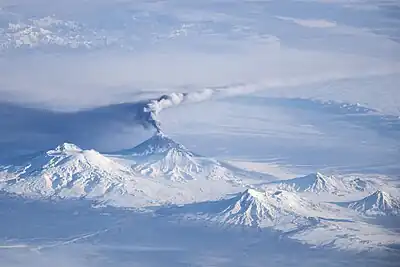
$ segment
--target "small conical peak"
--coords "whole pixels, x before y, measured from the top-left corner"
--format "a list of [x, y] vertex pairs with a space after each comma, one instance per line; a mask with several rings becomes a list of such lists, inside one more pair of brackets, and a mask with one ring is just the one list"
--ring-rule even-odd
[[188, 152], [186, 148], [182, 145], [176, 142], [169, 137], [160, 130], [157, 130], [155, 134], [152, 137], [138, 145], [130, 151], [134, 154], [141, 155], [146, 155], [156, 153], [162, 153], [174, 148], [184, 151]]
[[247, 189], [242, 193], [242, 197], [250, 198], [254, 198], [257, 199], [263, 196], [265, 194], [262, 192], [258, 191], [254, 189], [249, 188]]
[[316, 172], [315, 175], [316, 180], [325, 180], [326, 178], [326, 176], [325, 176], [321, 173], [320, 172]]
[[300, 177], [298, 178], [303, 179], [305, 179], [313, 181], [323, 180], [322, 181], [326, 180], [326, 176], [319, 172], [314, 172], [316, 173], [311, 173], [307, 175]]
[[155, 134], [149, 139], [146, 141], [144, 142], [150, 142], [150, 141], [159, 143], [168, 144], [178, 144], [174, 141], [163, 132], [161, 130], [157, 130]]
[[149, 145], [153, 145], [157, 146], [161, 148], [162, 147], [168, 148], [182, 146], [173, 140], [160, 130], [157, 130], [157, 131], [151, 138], [144, 142], [144, 143], [148, 143]]
[[257, 191], [253, 189], [248, 188], [248, 189], [245, 190], [243, 194], [248, 195], [255, 195], [253, 194], [257, 193]]
[[380, 191], [382, 190], [377, 190], [372, 194], [360, 200], [351, 202], [348, 203], [348, 207], [368, 215], [400, 215], [400, 200], [386, 192]]
[[380, 190], [375, 191], [372, 195], [369, 196], [372, 197], [381, 198], [385, 199], [389, 199], [390, 197], [391, 196], [387, 193]]
[[295, 178], [287, 180], [281, 180], [273, 181], [274, 184], [278, 184], [278, 188], [287, 191], [316, 192], [314, 193], [325, 192], [336, 193], [341, 187], [341, 182], [333, 176], [326, 176], [321, 173], [317, 172], [316, 173], [312, 173], [305, 176]]
[[379, 190], [377, 190], [372, 194], [375, 195], [379, 195], [383, 193], [382, 191], [378, 189]]
[[392, 206], [396, 206], [398, 209], [400, 204], [398, 199], [397, 199], [389, 194], [380, 190], [377, 190], [372, 194], [359, 201], [359, 203], [362, 202], [376, 203], [379, 207], [381, 210], [385, 210], [392, 207]]
[[75, 145], [71, 143], [66, 143], [68, 142], [61, 144], [54, 149], [54, 151], [59, 152], [63, 152], [78, 151], [82, 151], [82, 149]]

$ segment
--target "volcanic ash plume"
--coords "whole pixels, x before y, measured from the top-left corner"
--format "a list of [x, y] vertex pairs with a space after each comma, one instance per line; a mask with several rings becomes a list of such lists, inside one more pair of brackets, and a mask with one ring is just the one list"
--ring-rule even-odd
[[211, 98], [216, 91], [213, 89], [203, 89], [205, 90], [189, 93], [172, 93], [168, 95], [164, 95], [157, 99], [150, 101], [144, 108], [144, 112], [148, 114], [148, 122], [152, 125], [160, 132], [160, 122], [158, 119], [158, 114], [163, 110], [172, 107], [177, 106], [183, 103], [188, 103], [201, 102]]

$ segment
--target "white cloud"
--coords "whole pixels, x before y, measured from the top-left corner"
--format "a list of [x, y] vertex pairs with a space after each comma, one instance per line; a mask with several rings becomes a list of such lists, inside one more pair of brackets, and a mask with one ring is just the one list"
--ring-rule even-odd
[[14, 101], [40, 103], [59, 108], [77, 108], [129, 101], [137, 101], [139, 97], [157, 97], [164, 93], [196, 91], [209, 87], [223, 87], [238, 90], [235, 84], [257, 84], [257, 87], [265, 88], [280, 86], [290, 86], [337, 79], [400, 72], [400, 66], [396, 62], [367, 57], [344, 54], [313, 51], [305, 51], [272, 45], [258, 46], [242, 43], [233, 52], [209, 53], [197, 51], [155, 51], [151, 53], [111, 53], [99, 52], [86, 55], [50, 56], [35, 56], [0, 60], [0, 92]]

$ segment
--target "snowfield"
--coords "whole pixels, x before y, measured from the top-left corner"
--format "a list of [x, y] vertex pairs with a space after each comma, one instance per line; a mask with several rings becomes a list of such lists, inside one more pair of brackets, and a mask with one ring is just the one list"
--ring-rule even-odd
[[[386, 230], [378, 225], [368, 224], [361, 215], [398, 215], [400, 206], [397, 199], [379, 190], [361, 200], [345, 203], [328, 202], [323, 196], [332, 195], [343, 200], [352, 198], [352, 194], [366, 194], [373, 184], [360, 178], [342, 179], [317, 173], [293, 179], [269, 181], [273, 176], [245, 170], [211, 159], [197, 155], [158, 130], [152, 137], [135, 147], [108, 155], [103, 155], [93, 150], [83, 150], [73, 144], [65, 143], [52, 150], [39, 154], [31, 160], [18, 166], [2, 166], [0, 186], [3, 192], [39, 199], [51, 199], [59, 202], [65, 199], [87, 199], [96, 202], [95, 206], [99, 208], [108, 206], [132, 208], [169, 218], [180, 218], [226, 228], [237, 227], [277, 231], [284, 238], [291, 238], [312, 246], [362, 251], [374, 249], [385, 250], [399, 241], [400, 235], [394, 231]], [[330, 233], [315, 239], [315, 233], [322, 230]], [[369, 232], [355, 230], [361, 228]]]
[[40, 153], [32, 159], [17, 165], [0, 167], [1, 188], [8, 192], [29, 196], [59, 198], [85, 198], [137, 208], [168, 203], [183, 203], [218, 198], [225, 193], [237, 191], [244, 187], [241, 177], [256, 180], [270, 176], [242, 170], [215, 160], [197, 156], [163, 134], [156, 133], [153, 137], [129, 151], [123, 151], [119, 154], [103, 155], [93, 150], [83, 150], [73, 144], [65, 143], [52, 150]]

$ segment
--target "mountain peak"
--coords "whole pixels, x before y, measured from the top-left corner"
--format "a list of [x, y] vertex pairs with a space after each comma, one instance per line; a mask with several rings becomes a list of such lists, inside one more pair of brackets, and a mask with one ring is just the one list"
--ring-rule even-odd
[[359, 212], [363, 213], [367, 215], [395, 215], [400, 214], [400, 200], [394, 197], [388, 193], [380, 190], [378, 190], [370, 195], [360, 200], [347, 203], [349, 208], [351, 208]]
[[385, 192], [378, 189], [379, 190], [377, 190], [370, 196], [385, 197], [391, 196], [389, 194]]
[[281, 180], [272, 182], [271, 184], [277, 184], [278, 188], [283, 190], [305, 192], [312, 192], [317, 193], [324, 192], [335, 193], [339, 191], [342, 186], [340, 181], [332, 176], [326, 176], [319, 172], [317, 172], [305, 176], [291, 179], [287, 180]]
[[161, 131], [157, 129], [157, 131], [152, 137], [138, 145], [129, 151], [134, 153], [131, 154], [140, 155], [146, 155], [158, 153], [163, 153], [171, 149], [177, 149], [185, 152], [189, 152], [184, 146], [176, 142], [169, 137]]
[[101, 154], [94, 150], [82, 150], [74, 144], [68, 143], [63, 143], [55, 148], [23, 162], [18, 166], [6, 169], [8, 173], [14, 174], [15, 178], [7, 183], [0, 184], [0, 188], [14, 193], [48, 197], [48, 196], [63, 197], [102, 197], [111, 196], [114, 194], [123, 194], [128, 190], [126, 186], [128, 183], [125, 177], [129, 177], [132, 173], [130, 168]]
[[173, 140], [161, 131], [157, 131], [147, 140], [133, 148], [115, 153], [118, 157], [127, 158], [130, 162], [134, 161], [132, 168], [135, 172], [145, 176], [156, 177], [161, 177], [173, 181], [185, 182], [189, 180], [205, 179], [214, 180], [228, 180], [237, 179], [249, 173], [218, 161], [214, 159], [204, 157], [192, 152], [182, 145]]
[[78, 151], [82, 151], [82, 149], [75, 145], [74, 144], [65, 142], [56, 147], [53, 151], [58, 152], [67, 152]]
[[248, 189], [232, 198], [220, 201], [216, 206], [220, 208], [208, 215], [214, 217], [217, 221], [229, 224], [256, 227], [264, 227], [279, 226], [279, 228], [284, 228], [293, 224], [309, 224], [309, 211], [315, 211], [316, 207], [311, 204], [306, 200], [299, 197], [293, 193], [278, 190], [264, 191], [260, 191], [252, 189]]
[[254, 189], [249, 188], [242, 192], [241, 195], [241, 199], [259, 199], [263, 197], [264, 193], [256, 190]]
[[370, 199], [375, 201], [378, 202], [390, 202], [392, 198], [393, 197], [389, 194], [383, 191], [379, 190], [376, 191], [370, 195], [365, 198]]

